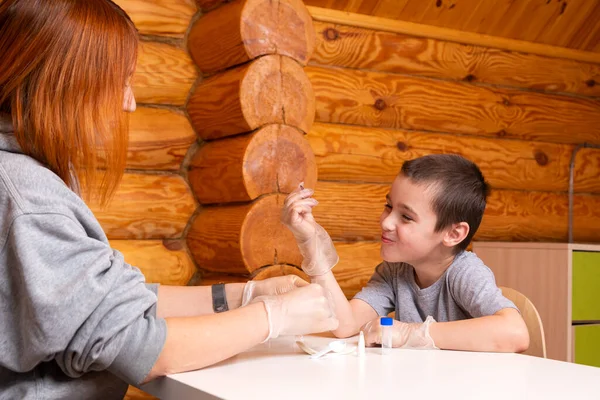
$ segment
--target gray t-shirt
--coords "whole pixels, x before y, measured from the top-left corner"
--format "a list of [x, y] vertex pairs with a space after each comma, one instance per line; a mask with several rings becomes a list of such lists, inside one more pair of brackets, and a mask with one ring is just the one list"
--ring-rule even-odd
[[411, 265], [404, 263], [392, 263], [384, 262], [380, 264], [366, 286], [353, 298], [365, 301], [381, 316], [385, 316], [394, 310], [396, 320], [407, 322], [423, 322], [429, 315], [439, 322], [445, 322], [492, 315], [504, 308], [516, 308], [514, 304], [503, 296], [500, 289], [496, 285], [493, 273], [473, 252], [461, 252], [455, 258], [451, 265], [433, 285], [423, 289], [416, 284], [414, 269]]

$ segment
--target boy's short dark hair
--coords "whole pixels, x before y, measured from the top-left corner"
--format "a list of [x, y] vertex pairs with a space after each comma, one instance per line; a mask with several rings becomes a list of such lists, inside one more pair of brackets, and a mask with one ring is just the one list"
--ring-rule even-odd
[[466, 249], [480, 225], [486, 206], [486, 199], [489, 193], [489, 187], [477, 165], [464, 157], [453, 154], [432, 154], [404, 162], [400, 173], [416, 184], [422, 184], [431, 185], [434, 194], [431, 206], [437, 217], [435, 231], [437, 232], [455, 223], [467, 222], [469, 226], [469, 232], [465, 239], [455, 247], [457, 252]]

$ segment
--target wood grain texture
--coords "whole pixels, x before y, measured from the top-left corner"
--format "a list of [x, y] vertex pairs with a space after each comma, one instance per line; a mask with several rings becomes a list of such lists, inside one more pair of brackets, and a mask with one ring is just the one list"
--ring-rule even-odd
[[[514, 140], [501, 140], [462, 135], [442, 134], [331, 124], [315, 123], [307, 136], [316, 158], [320, 179], [327, 181], [339, 181], [385, 183], [392, 181], [398, 173], [404, 161], [430, 154], [452, 153], [461, 155], [476, 163], [481, 169], [487, 181], [496, 189], [510, 189], [544, 191], [568, 191], [569, 167], [574, 145]], [[575, 171], [574, 188], [576, 192], [600, 193], [600, 149], [583, 149], [578, 153]]]
[[144, 275], [147, 283], [158, 283], [166, 285], [186, 285], [193, 275], [196, 269], [190, 256], [185, 248], [185, 242], [181, 239], [173, 240], [111, 240], [109, 245], [123, 254], [125, 261], [129, 264], [139, 268]]
[[203, 81], [196, 88], [187, 105], [188, 112], [193, 125], [202, 139], [209, 140], [251, 131], [266, 124], [283, 124], [296, 127], [304, 132], [309, 130], [314, 120], [314, 93], [308, 79], [301, 66], [289, 58], [276, 55], [267, 55], [242, 66], [217, 74]]
[[[455, 37], [452, 32], [482, 40], [491, 45], [495, 43], [508, 44], [519, 42], [527, 44], [531, 47], [553, 47], [564, 48], [564, 54], [568, 50], [579, 53], [597, 51], [600, 35], [597, 22], [600, 18], [600, 4], [594, 1], [578, 0], [567, 1], [535, 0], [524, 0], [516, 2], [511, 0], [498, 0], [481, 2], [477, 0], [449, 0], [431, 1], [409, 0], [364, 0], [350, 1], [328, 0], [306, 0], [312, 14], [321, 17], [339, 14], [343, 18], [355, 20], [367, 19], [374, 20], [386, 20], [404, 26], [410, 25], [425, 26], [421, 32]], [[316, 12], [314, 6], [323, 8]], [[368, 15], [349, 14], [347, 13], [361, 13]], [[328, 11], [329, 15], [323, 12]]]
[[109, 239], [153, 239], [180, 238], [184, 229], [196, 206], [192, 193], [186, 182], [180, 175], [150, 175], [135, 173], [126, 173], [123, 178], [110, 204], [103, 209], [95, 201], [90, 201], [90, 206]]
[[210, 73], [243, 63], [264, 55], [277, 54], [289, 57], [305, 66], [314, 49], [315, 33], [311, 17], [301, 0], [236, 0], [202, 16], [193, 26], [188, 37], [188, 48], [193, 59], [203, 73]]
[[193, 221], [187, 237], [187, 244], [199, 268], [205, 270], [225, 273], [244, 274], [251, 273], [261, 267], [269, 265], [280, 264], [300, 265], [301, 257], [294, 239], [291, 233], [280, 221], [281, 209], [285, 196], [278, 194], [264, 196], [248, 204], [204, 207]]
[[380, 256], [380, 243], [376, 242], [336, 242], [334, 243], [340, 259], [339, 263], [333, 268], [333, 273], [347, 298], [350, 299], [365, 286], [372, 275], [376, 267], [382, 260]]
[[600, 76], [600, 64], [589, 63], [532, 54], [528, 54], [480, 46], [463, 44], [415, 36], [315, 21], [316, 37], [315, 51], [311, 59], [311, 63], [325, 65], [422, 76], [437, 78], [515, 87], [554, 92], [566, 92], [589, 96], [600, 96]]
[[138, 103], [155, 104], [167, 104], [181, 106], [185, 103], [189, 92], [197, 77], [197, 73], [192, 61], [184, 50], [165, 43], [140, 41], [137, 67], [132, 81], [134, 94]]
[[210, 271], [206, 272], [203, 271], [200, 279], [195, 286], [207, 286], [215, 284], [226, 283], [242, 283], [251, 280], [251, 274], [227, 274], [215, 272]]
[[455, 133], [484, 136], [569, 143], [586, 142], [600, 144], [600, 101], [581, 98], [475, 86], [470, 84], [441, 81], [383, 73], [358, 70], [309, 66], [305, 70], [313, 86], [316, 97], [316, 119], [320, 121], [378, 127], [385, 127]]
[[275, 192], [289, 193], [297, 187], [299, 182], [304, 182], [308, 186], [314, 187], [317, 177], [315, 160], [311, 147], [300, 130], [284, 125], [268, 125], [253, 133], [207, 142], [202, 146], [191, 161], [188, 177], [192, 188], [201, 204], [237, 202], [253, 200], [262, 195]]
[[258, 281], [276, 277], [291, 275], [295, 275], [299, 277], [308, 282], [310, 282], [309, 276], [304, 273], [300, 268], [288, 265], [280, 265], [266, 266], [255, 271], [252, 275], [252, 280]]
[[116, 4], [123, 8], [134, 22], [140, 34], [145, 35], [156, 35], [174, 37], [183, 37], [190, 23], [190, 21], [197, 10], [194, 0], [115, 0]]
[[[502, 190], [493, 190], [489, 198], [481, 226], [475, 236], [476, 240], [499, 241], [565, 241], [567, 237], [567, 223], [568, 199], [566, 194], [546, 192], [533, 192]], [[356, 184], [319, 181], [316, 188], [315, 198], [320, 202], [314, 209], [315, 218], [330, 234], [334, 240], [349, 241], [379, 240], [381, 234], [379, 220], [390, 185], [378, 184]], [[574, 208], [574, 237], [577, 242], [600, 242], [600, 233], [597, 229], [600, 219], [600, 195], [575, 195]]]
[[181, 112], [165, 109], [142, 107], [138, 107], [136, 111], [129, 116], [129, 144], [126, 169], [153, 170], [178, 170], [191, 144], [196, 141], [196, 135], [186, 117]]

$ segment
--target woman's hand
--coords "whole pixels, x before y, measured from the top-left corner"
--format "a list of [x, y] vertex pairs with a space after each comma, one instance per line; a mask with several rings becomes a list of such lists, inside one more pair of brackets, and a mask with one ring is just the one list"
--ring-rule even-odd
[[281, 295], [301, 287], [309, 285], [309, 283], [295, 275], [286, 275], [288, 276], [283, 276], [271, 278], [259, 281], [251, 281], [247, 282], [244, 288], [242, 299], [242, 307], [248, 304], [257, 297], [262, 296], [268, 296]]

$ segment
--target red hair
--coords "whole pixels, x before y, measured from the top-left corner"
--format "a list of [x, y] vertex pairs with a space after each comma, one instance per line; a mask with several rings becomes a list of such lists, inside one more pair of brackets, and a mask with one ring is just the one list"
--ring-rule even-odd
[[[135, 68], [137, 57], [138, 34], [134, 24], [122, 9], [109, 0], [2, 0], [0, 4], [0, 46], [2, 53], [0, 60], [0, 112], [11, 113], [16, 137], [24, 153], [33, 157], [55, 172], [69, 187], [88, 197], [98, 193], [103, 205], [112, 196], [123, 174], [127, 154], [128, 136], [128, 119], [123, 107], [125, 88]], [[98, 164], [102, 159], [106, 170], [98, 171]]]

